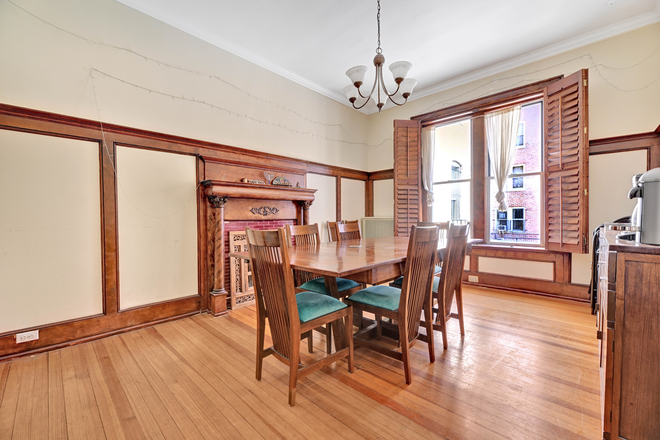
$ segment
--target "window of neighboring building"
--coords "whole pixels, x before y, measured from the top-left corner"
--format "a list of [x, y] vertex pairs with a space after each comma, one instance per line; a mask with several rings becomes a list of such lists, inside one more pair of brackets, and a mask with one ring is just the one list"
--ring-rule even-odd
[[515, 146], [518, 148], [521, 148], [525, 146], [525, 122], [523, 121], [519, 123]]
[[433, 177], [434, 203], [431, 214], [432, 221], [436, 222], [452, 220], [471, 220], [472, 160], [471, 133], [471, 121], [468, 119], [441, 126], [435, 127], [435, 143]]
[[[511, 177], [511, 190], [520, 190], [524, 189], [524, 177]], [[522, 165], [516, 165], [512, 167], [511, 175], [520, 174], [524, 174], [524, 164]]]

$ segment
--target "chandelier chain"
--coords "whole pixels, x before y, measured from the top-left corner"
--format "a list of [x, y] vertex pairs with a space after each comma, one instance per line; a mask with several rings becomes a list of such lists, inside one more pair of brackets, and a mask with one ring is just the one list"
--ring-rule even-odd
[[378, 7], [377, 10], [377, 19], [378, 37], [376, 53], [381, 54], [382, 53], [380, 37], [380, 0], [377, 0]]

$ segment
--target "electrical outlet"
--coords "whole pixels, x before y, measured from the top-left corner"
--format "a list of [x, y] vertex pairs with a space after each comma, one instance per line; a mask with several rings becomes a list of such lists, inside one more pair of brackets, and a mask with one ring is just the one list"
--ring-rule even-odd
[[479, 281], [479, 280], [478, 276], [468, 276], [468, 280], [469, 282], [478, 283]]
[[16, 334], [16, 343], [22, 343], [37, 340], [39, 339], [39, 329], [34, 331], [27, 332]]

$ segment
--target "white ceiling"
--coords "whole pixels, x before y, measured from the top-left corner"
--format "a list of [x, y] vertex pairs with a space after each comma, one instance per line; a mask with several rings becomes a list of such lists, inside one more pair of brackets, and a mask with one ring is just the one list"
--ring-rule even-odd
[[[660, 0], [381, 0], [381, 45], [387, 66], [394, 61], [405, 60], [414, 64], [408, 76], [418, 79], [418, 84], [411, 99], [415, 99], [628, 31], [660, 20]], [[350, 83], [344, 72], [349, 68], [363, 63], [369, 67], [365, 81], [367, 87], [373, 84], [373, 58], [376, 46], [376, 0], [117, 0], [124, 4], [338, 101], [350, 105], [340, 90]], [[391, 83], [389, 70], [385, 70], [386, 82]], [[364, 109], [371, 114], [376, 106]]]

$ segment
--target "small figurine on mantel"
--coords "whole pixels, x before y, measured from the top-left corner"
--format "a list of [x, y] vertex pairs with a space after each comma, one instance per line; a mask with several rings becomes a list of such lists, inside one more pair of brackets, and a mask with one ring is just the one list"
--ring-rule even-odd
[[269, 172], [265, 172], [263, 173], [266, 180], [266, 184], [269, 185], [270, 185], [274, 177], [275, 177], [273, 173]]
[[296, 188], [300, 188], [300, 183], [298, 182], [296, 182]]

